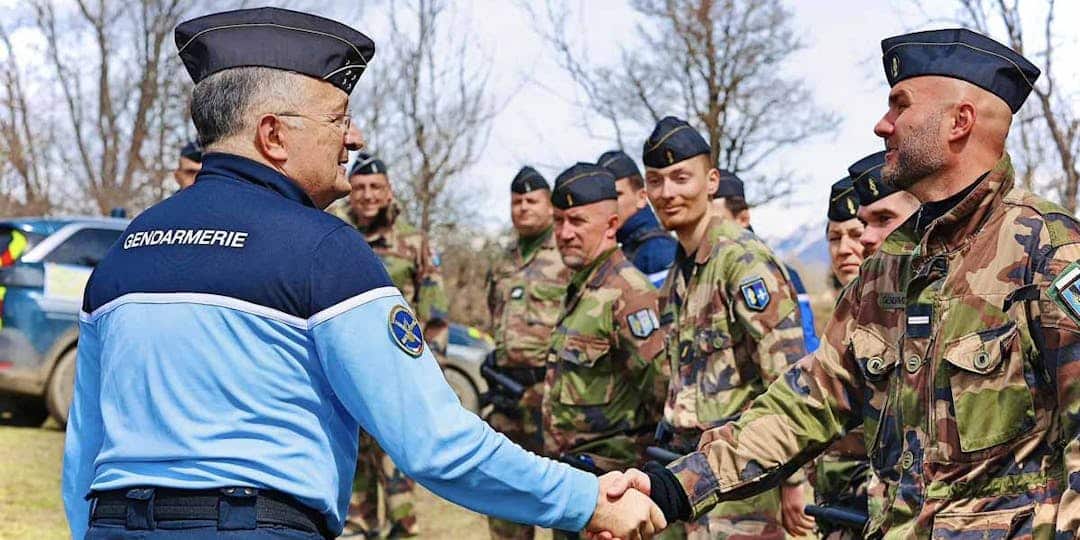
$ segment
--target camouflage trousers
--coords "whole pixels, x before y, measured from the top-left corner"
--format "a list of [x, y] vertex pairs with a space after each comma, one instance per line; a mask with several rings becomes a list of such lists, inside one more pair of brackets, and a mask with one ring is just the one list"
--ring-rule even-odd
[[[494, 411], [485, 418], [491, 427], [525, 449], [538, 454], [542, 452], [541, 409], [543, 384], [540, 383], [529, 388], [516, 409], [511, 411]], [[488, 517], [489, 534], [493, 540], [532, 540], [535, 536], [535, 527], [495, 518]]]
[[[404, 475], [370, 435], [361, 431], [360, 449], [345, 529], [347, 534], [362, 534], [369, 538], [416, 536], [419, 531], [414, 505], [414, 492], [415, 482]], [[380, 519], [380, 490], [383, 498], [384, 519]]]

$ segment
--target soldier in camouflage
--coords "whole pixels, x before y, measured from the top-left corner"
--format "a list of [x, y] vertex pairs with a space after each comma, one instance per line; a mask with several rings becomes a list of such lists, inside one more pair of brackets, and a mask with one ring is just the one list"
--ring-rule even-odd
[[637, 270], [618, 249], [615, 237], [618, 226], [615, 179], [611, 172], [595, 164], [579, 163], [559, 175], [551, 197], [555, 210], [555, 237], [562, 260], [574, 272], [551, 341], [543, 399], [544, 451], [553, 458], [572, 459], [603, 472], [628, 468], [643, 462], [643, 453], [659, 417], [667, 382], [659, 358], [664, 343], [657, 312], [657, 291], [644, 274]]
[[[550, 338], [561, 310], [570, 273], [558, 254], [553, 233], [550, 184], [534, 169], [526, 166], [521, 169], [511, 183], [511, 219], [518, 236], [517, 241], [493, 267], [487, 276], [489, 313], [496, 346], [496, 366], [528, 389], [515, 410], [494, 410], [487, 418], [490, 425], [516, 443], [535, 453], [542, 453], [542, 405], [545, 368]], [[534, 527], [488, 517], [491, 538], [530, 540], [534, 537]]]
[[[425, 326], [424, 335], [438, 358], [445, 353], [448, 337], [447, 311], [448, 303], [442, 284], [442, 278], [434, 257], [422, 234], [400, 217], [400, 211], [394, 200], [385, 164], [375, 156], [360, 152], [349, 174], [350, 190], [347, 219], [360, 230], [373, 250], [381, 259], [395, 285], [409, 302]], [[360, 528], [370, 535], [375, 531], [388, 536], [412, 536], [418, 532], [413, 500], [414, 482], [403, 474], [370, 436], [362, 433], [360, 458], [354, 479], [353, 500], [350, 505], [349, 528]], [[380, 527], [378, 516], [378, 489], [381, 484], [386, 498], [386, 513], [390, 528]]]
[[871, 463], [880, 482], [868, 495], [878, 503], [863, 534], [869, 538], [1076, 538], [1080, 523], [1080, 222], [1064, 209], [1017, 187], [1005, 143], [1012, 117], [1029, 94], [1040, 71], [1020, 54], [986, 37], [967, 30], [940, 30], [899, 36], [882, 41], [883, 62], [891, 88], [888, 111], [874, 129], [888, 148], [882, 179], [915, 195], [924, 203], [917, 213], [888, 238], [843, 295], [826, 330], [822, 347], [773, 384], [738, 420], [706, 433], [700, 450], [664, 468], [649, 467], [652, 494], [670, 518], [694, 519], [720, 501], [765, 490], [853, 428], [862, 424]]
[[[680, 244], [674, 265], [661, 292], [661, 320], [667, 329], [666, 357], [672, 373], [662, 425], [658, 430], [659, 442], [678, 454], [695, 450], [703, 431], [739, 417], [743, 410], [805, 352], [797, 295], [777, 257], [752, 233], [734, 221], [714, 215], [709, 194], [716, 191], [720, 173], [710, 162], [708, 145], [696, 131], [683, 121], [669, 116], [661, 121], [645, 144], [646, 186], [650, 200], [665, 227], [676, 232]], [[720, 505], [709, 515], [695, 515], [696, 520], [685, 528], [689, 538], [783, 538], [780, 490], [772, 490], [753, 497]], [[784, 490], [794, 505], [802, 506], [802, 475], [794, 475]], [[794, 532], [809, 530], [805, 524], [790, 524]]]

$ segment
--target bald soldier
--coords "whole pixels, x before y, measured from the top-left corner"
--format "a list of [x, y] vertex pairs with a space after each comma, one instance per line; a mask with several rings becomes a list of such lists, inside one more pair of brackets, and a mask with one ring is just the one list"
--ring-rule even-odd
[[[663, 420], [657, 431], [658, 443], [679, 454], [694, 451], [703, 432], [739, 417], [750, 402], [805, 354], [799, 307], [795, 290], [778, 258], [751, 232], [735, 221], [717, 215], [710, 202], [710, 194], [716, 191], [720, 174], [711, 162], [709, 146], [697, 131], [678, 118], [668, 117], [660, 121], [644, 146], [647, 194], [664, 226], [676, 233], [679, 243], [675, 263], [661, 292], [661, 321], [669, 330], [665, 351], [672, 374]], [[698, 515], [686, 528], [690, 538], [783, 538], [780, 489], [774, 489], [746, 499], [718, 505], [712, 513]], [[784, 489], [786, 497], [799, 507], [802, 503], [801, 478], [796, 475]], [[806, 523], [791, 525], [794, 533], [808, 530]]]
[[[495, 364], [499, 371], [513, 379], [527, 389], [515, 408], [507, 410], [496, 407], [487, 418], [490, 425], [516, 443], [533, 452], [541, 453], [543, 448], [541, 408], [547, 355], [551, 335], [562, 309], [566, 286], [570, 279], [570, 270], [563, 264], [555, 243], [551, 189], [546, 179], [532, 167], [524, 166], [511, 181], [511, 218], [518, 239], [493, 266], [487, 277], [489, 310], [495, 342]], [[492, 538], [529, 540], [535, 536], [535, 528], [489, 517], [489, 529]]]
[[888, 110], [874, 128], [887, 147], [882, 180], [915, 195], [923, 204], [918, 212], [886, 240], [842, 297], [826, 330], [822, 347], [777, 382], [736, 421], [705, 434], [700, 451], [660, 469], [651, 466], [652, 494], [669, 516], [692, 520], [720, 501], [765, 490], [848, 431], [862, 424], [871, 463], [882, 484], [868, 494], [878, 505], [863, 535], [870, 538], [1075, 538], [1080, 525], [1080, 223], [1064, 209], [1015, 186], [1014, 173], [1005, 144], [1012, 118], [1030, 92], [1040, 71], [1019, 53], [980, 34], [961, 29], [920, 32], [883, 40], [883, 65], [891, 87]]
[[[635, 268], [618, 249], [615, 236], [619, 226], [614, 175], [602, 166], [580, 162], [559, 175], [552, 193], [556, 241], [563, 263], [573, 271], [561, 312], [551, 339], [543, 401], [544, 445], [547, 454], [596, 473], [625, 469], [642, 462], [662, 405], [666, 381], [661, 372], [660, 355], [664, 342], [657, 311], [657, 292], [645, 275]], [[555, 536], [578, 537], [559, 533]]]

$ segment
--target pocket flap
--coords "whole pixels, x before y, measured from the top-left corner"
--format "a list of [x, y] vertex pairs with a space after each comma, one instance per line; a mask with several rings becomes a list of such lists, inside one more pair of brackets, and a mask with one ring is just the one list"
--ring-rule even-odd
[[1000, 367], [1005, 356], [1003, 351], [1008, 349], [1012, 339], [1016, 337], [1017, 329], [1015, 322], [1010, 322], [1003, 326], [966, 335], [952, 340], [946, 344], [944, 351], [944, 361], [960, 369], [970, 372], [983, 375], [990, 374]]
[[575, 336], [568, 337], [562, 350], [558, 351], [557, 355], [559, 359], [579, 366], [587, 367], [591, 367], [600, 359], [607, 355], [610, 350], [610, 344], [606, 339], [594, 337]]
[[899, 355], [894, 347], [890, 346], [878, 333], [864, 327], [859, 327], [852, 333], [851, 345], [855, 358], [869, 378], [879, 378], [892, 371], [899, 362]]

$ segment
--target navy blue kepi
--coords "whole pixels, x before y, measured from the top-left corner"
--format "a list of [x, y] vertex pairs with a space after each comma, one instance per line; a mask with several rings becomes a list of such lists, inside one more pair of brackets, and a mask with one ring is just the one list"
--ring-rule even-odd
[[557, 177], [552, 195], [552, 203], [557, 208], [563, 210], [578, 206], [582, 206], [604, 200], [617, 200], [617, 194], [615, 186], [615, 178], [612, 172], [605, 168], [595, 164], [579, 162], [562, 173]]
[[343, 24], [318, 16], [284, 9], [268, 7], [264, 8], [236, 10], [212, 14], [183, 22], [175, 29], [175, 40], [179, 55], [192, 79], [196, 84], [213, 74], [226, 69], [241, 67], [264, 67], [296, 72], [329, 82], [348, 94], [374, 55], [374, 43], [365, 35]]
[[909, 78], [921, 76], [934, 75], [960, 79], [981, 87], [1004, 100], [1014, 113], [1019, 110], [1031, 91], [1041, 71], [1025, 58], [1008, 47], [988, 37], [966, 29], [946, 29], [912, 33], [884, 39], [881, 44], [885, 72], [890, 86]]

